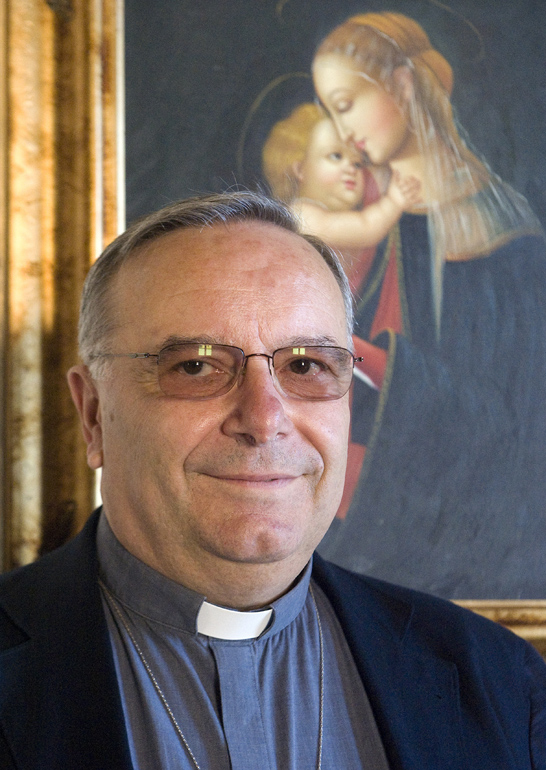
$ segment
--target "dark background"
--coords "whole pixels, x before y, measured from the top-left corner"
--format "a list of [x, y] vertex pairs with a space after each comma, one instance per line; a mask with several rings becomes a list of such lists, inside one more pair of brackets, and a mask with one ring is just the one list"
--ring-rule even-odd
[[355, 13], [390, 10], [401, 12], [416, 19], [428, 32], [432, 45], [442, 52], [454, 69], [453, 105], [471, 146], [486, 159], [493, 170], [525, 195], [546, 226], [546, 6], [545, 0], [453, 0], [444, 4], [433, 0], [400, 0], [368, 2], [362, 0], [248, 0], [125, 0], [126, 32], [127, 222], [173, 201], [200, 192], [223, 190], [236, 184], [252, 187], [263, 185], [260, 175], [260, 150], [272, 124], [314, 93], [308, 75], [315, 47], [333, 27]]

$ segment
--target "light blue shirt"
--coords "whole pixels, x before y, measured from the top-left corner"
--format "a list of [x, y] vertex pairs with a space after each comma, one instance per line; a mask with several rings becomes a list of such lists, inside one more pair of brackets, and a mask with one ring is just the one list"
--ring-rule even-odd
[[[337, 618], [327, 598], [313, 582], [310, 593], [311, 563], [291, 590], [270, 605], [273, 611], [268, 626], [256, 639], [229, 641], [197, 633], [197, 616], [205, 598], [163, 576], [131, 555], [115, 538], [103, 514], [99, 525], [98, 542], [101, 578], [109, 593], [103, 592], [103, 601], [111, 638], [134, 770], [196, 770], [193, 762], [174, 725], [174, 718], [202, 770], [316, 770], [318, 763], [320, 699], [320, 645], [319, 618], [323, 635], [324, 687], [322, 770], [389, 770], [366, 694]], [[142, 660], [144, 657], [171, 712], [171, 717]]]

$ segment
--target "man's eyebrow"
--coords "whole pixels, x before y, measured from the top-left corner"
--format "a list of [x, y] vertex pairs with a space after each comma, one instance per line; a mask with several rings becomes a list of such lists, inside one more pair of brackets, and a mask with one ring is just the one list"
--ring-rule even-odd
[[170, 335], [161, 342], [159, 344], [160, 349], [171, 346], [176, 345], [197, 343], [216, 344], [225, 344], [207, 334], [201, 334], [203, 335], [189, 337], [185, 336], [185, 337], [177, 335]]
[[[319, 335], [314, 337], [308, 336], [298, 336], [288, 338], [277, 346], [280, 348], [284, 347], [327, 346], [340, 346], [340, 341], [328, 335]], [[228, 341], [219, 339], [206, 334], [203, 334], [198, 336], [186, 337], [175, 335], [171, 335], [164, 339], [159, 345], [160, 350], [173, 345], [198, 343], [213, 344], [227, 344], [237, 346], [235, 342]]]
[[297, 347], [314, 346], [340, 346], [339, 340], [336, 339], [327, 335], [321, 335], [317, 337], [302, 337], [290, 338], [284, 347], [289, 347], [293, 346]]

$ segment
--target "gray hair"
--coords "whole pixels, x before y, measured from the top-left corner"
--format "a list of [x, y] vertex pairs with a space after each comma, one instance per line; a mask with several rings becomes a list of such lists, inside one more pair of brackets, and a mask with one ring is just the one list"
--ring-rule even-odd
[[123, 265], [135, 252], [138, 248], [176, 230], [191, 229], [201, 229], [223, 223], [257, 222], [270, 223], [302, 237], [320, 254], [334, 276], [343, 296], [347, 321], [348, 337], [350, 341], [353, 328], [353, 301], [348, 281], [336, 253], [318, 238], [300, 233], [298, 220], [285, 205], [260, 194], [248, 191], [235, 192], [196, 196], [174, 203], [135, 222], [106, 248], [90, 269], [84, 285], [80, 310], [79, 333], [80, 358], [88, 365], [104, 351], [104, 342], [113, 328], [112, 312], [109, 306], [109, 291], [113, 279]]

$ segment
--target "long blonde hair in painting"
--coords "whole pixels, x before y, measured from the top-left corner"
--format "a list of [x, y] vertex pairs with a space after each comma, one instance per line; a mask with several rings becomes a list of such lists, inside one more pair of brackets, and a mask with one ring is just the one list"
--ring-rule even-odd
[[303, 160], [306, 152], [313, 129], [318, 123], [326, 118], [326, 114], [322, 108], [313, 103], [303, 103], [297, 107], [285, 118], [275, 123], [264, 145], [262, 152], [262, 167], [264, 176], [267, 181], [274, 196], [285, 203], [289, 203], [297, 196], [299, 183], [295, 175], [294, 168], [295, 164]]
[[[352, 17], [328, 35], [318, 48], [316, 57], [333, 53], [349, 58], [366, 79], [373, 81], [390, 93], [407, 115], [411, 129], [416, 135], [420, 154], [423, 158], [428, 196], [427, 207], [431, 256], [431, 275], [437, 336], [439, 337], [442, 301], [443, 267], [445, 260], [465, 260], [488, 254], [494, 248], [522, 233], [540, 231], [540, 226], [525, 199], [491, 172], [467, 147], [455, 125], [450, 97], [453, 84], [452, 69], [446, 59], [432, 47], [427, 34], [416, 21], [399, 13], [369, 13]], [[392, 75], [398, 67], [407, 67], [412, 77], [412, 96], [403, 95], [401, 81]]]

